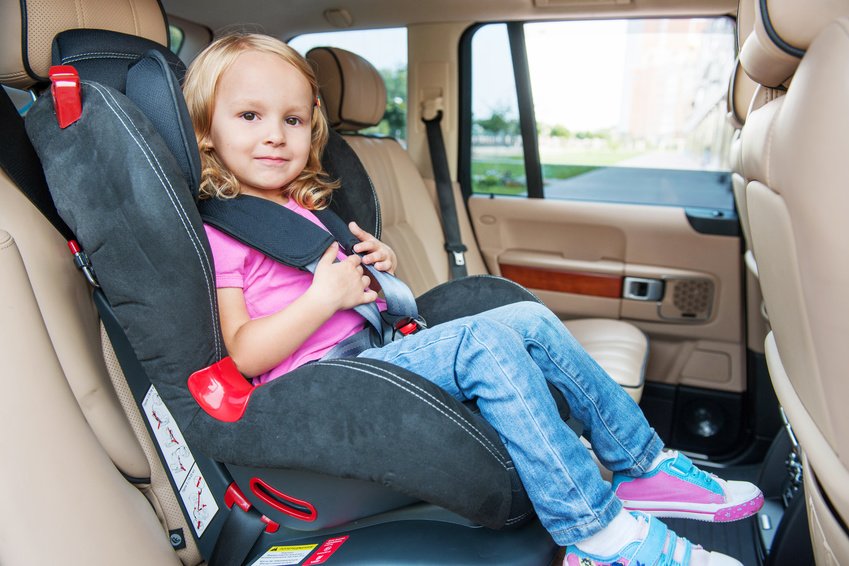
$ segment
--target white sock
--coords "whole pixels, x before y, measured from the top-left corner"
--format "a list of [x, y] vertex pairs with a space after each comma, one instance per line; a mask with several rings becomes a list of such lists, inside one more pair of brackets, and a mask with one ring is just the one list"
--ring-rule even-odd
[[576, 546], [585, 552], [599, 556], [610, 556], [616, 554], [628, 544], [645, 536], [645, 529], [646, 523], [639, 521], [623, 508], [612, 521], [600, 531], [581, 541], [577, 542]]
[[673, 450], [662, 449], [658, 454], [649, 466], [648, 471], [652, 471], [653, 470], [664, 461], [668, 459], [677, 457], [678, 452]]

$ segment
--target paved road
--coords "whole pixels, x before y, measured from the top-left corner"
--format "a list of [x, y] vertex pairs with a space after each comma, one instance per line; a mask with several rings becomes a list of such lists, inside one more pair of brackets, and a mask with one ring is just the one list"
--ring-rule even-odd
[[565, 180], [547, 179], [544, 188], [545, 196], [549, 198], [569, 198], [611, 202], [619, 202], [641, 204], [656, 204], [729, 210], [735, 209], [729, 173], [725, 172], [664, 169], [633, 167], [608, 167], [599, 169]]

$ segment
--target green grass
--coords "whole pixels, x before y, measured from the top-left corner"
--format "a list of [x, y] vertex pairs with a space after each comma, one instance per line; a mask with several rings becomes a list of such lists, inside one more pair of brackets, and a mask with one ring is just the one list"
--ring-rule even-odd
[[[477, 193], [507, 195], [517, 195], [526, 194], [527, 190], [524, 181], [525, 174], [523, 157], [520, 153], [499, 155], [494, 152], [490, 155], [486, 155], [486, 148], [476, 148], [476, 153], [479, 157], [472, 160], [473, 192]], [[640, 154], [642, 152], [608, 149], [591, 150], [585, 149], [555, 149], [542, 151], [543, 179], [568, 179], [602, 167], [612, 165]]]
[[[472, 163], [473, 187], [473, 192], [480, 193], [507, 195], [514, 195], [525, 194], [527, 190], [524, 181], [525, 171], [523, 161], [514, 159], [504, 159], [495, 161], [476, 161]], [[580, 175], [598, 168], [597, 166], [587, 165], [571, 165], [543, 164], [543, 179], [566, 179]]]

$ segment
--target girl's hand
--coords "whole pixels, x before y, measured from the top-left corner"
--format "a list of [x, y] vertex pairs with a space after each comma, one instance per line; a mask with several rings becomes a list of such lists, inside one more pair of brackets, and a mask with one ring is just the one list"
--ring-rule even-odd
[[375, 301], [377, 297], [377, 293], [369, 288], [370, 278], [364, 274], [360, 256], [350, 255], [344, 261], [335, 262], [339, 247], [338, 243], [334, 242], [324, 253], [318, 262], [309, 291], [316, 295], [319, 300], [333, 307], [335, 311], [349, 309], [358, 305]]
[[360, 243], [354, 245], [353, 250], [358, 253], [367, 254], [362, 257], [363, 264], [370, 265], [380, 271], [384, 271], [394, 275], [394, 272], [397, 265], [397, 258], [394, 252], [390, 247], [359, 227], [355, 222], [351, 222], [348, 227], [354, 235], [360, 240]]

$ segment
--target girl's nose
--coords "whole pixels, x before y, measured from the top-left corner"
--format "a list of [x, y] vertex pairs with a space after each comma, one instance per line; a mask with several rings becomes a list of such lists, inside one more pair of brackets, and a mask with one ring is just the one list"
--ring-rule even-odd
[[266, 133], [265, 140], [265, 144], [276, 145], [285, 145], [286, 141], [285, 132], [283, 125], [284, 124], [276, 123], [270, 125]]

